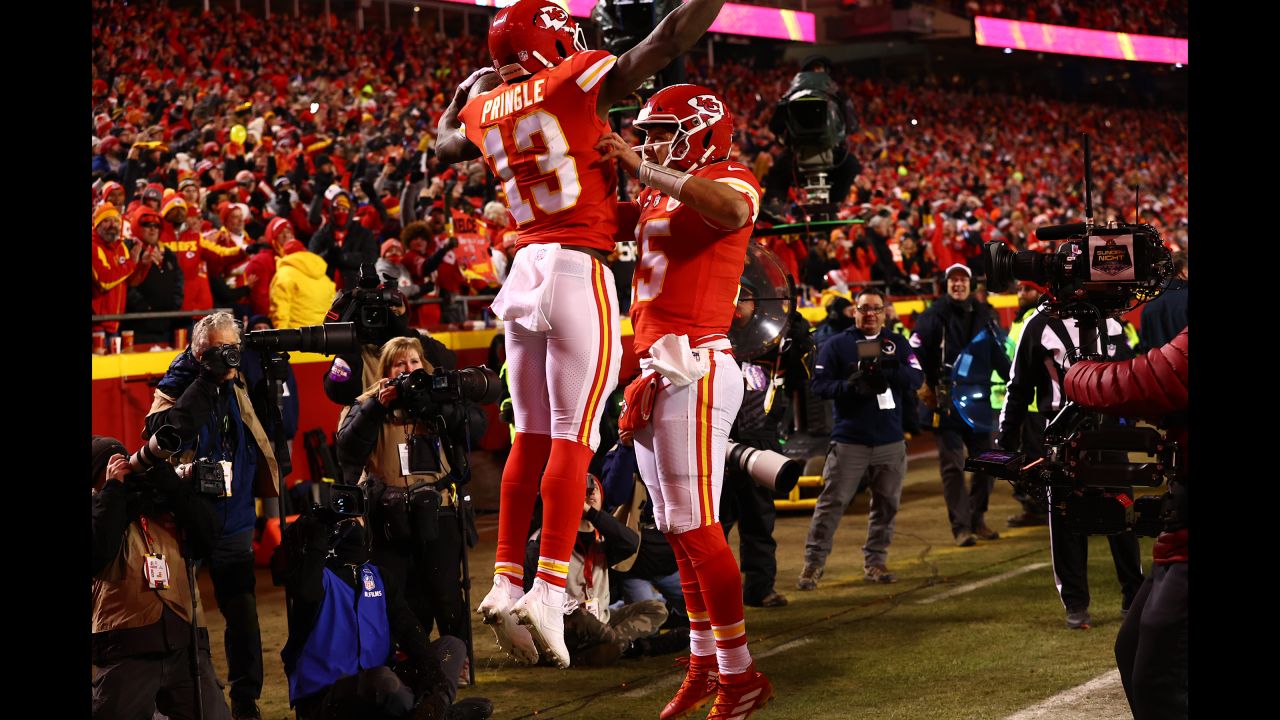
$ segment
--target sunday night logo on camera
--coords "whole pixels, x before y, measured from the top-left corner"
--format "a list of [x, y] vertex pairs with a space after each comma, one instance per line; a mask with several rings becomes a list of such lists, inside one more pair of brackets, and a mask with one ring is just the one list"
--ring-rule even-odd
[[1113, 276], [1119, 275], [1133, 268], [1133, 262], [1129, 247], [1124, 244], [1117, 243], [1102, 245], [1095, 247], [1092, 265], [1093, 270]]

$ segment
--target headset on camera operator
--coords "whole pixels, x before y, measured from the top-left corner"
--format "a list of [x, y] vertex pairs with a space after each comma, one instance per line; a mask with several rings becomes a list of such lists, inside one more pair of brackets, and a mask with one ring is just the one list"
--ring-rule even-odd
[[1153, 420], [1168, 432], [1168, 439], [1177, 443], [1179, 472], [1169, 481], [1169, 490], [1162, 499], [1162, 527], [1154, 548], [1151, 574], [1138, 591], [1116, 638], [1115, 651], [1118, 667], [1135, 720], [1187, 717], [1188, 543], [1187, 411], [1188, 407], [1188, 331], [1185, 327], [1171, 342], [1134, 359], [1121, 363], [1078, 362], [1067, 372], [1064, 382], [1066, 397], [1083, 406], [1101, 412]]
[[[317, 506], [286, 529], [272, 562], [277, 582], [285, 586], [289, 602], [289, 638], [281, 654], [288, 679], [290, 704], [300, 720], [327, 720], [401, 717], [484, 720], [493, 708], [486, 698], [473, 698], [455, 704], [459, 675], [466, 658], [464, 642], [448, 635], [432, 642], [399, 590], [401, 580], [369, 560], [370, 533], [366, 527], [367, 499], [362, 488], [334, 484], [326, 506]], [[396, 645], [409, 656], [405, 662], [394, 663]]]
[[[202, 717], [207, 720], [228, 718], [228, 710], [211, 663], [208, 632], [203, 615], [193, 594], [189, 563], [208, 556], [217, 541], [217, 526], [208, 500], [198, 496], [164, 459], [168, 455], [157, 444], [142, 450], [130, 460], [123, 445], [115, 438], [92, 436], [92, 562], [93, 584], [92, 614], [93, 714], [94, 718], [148, 718], [155, 709], [175, 720]], [[198, 645], [199, 670], [194, 669], [191, 656]], [[161, 436], [176, 441], [166, 430]]]
[[326, 396], [335, 403], [346, 406], [353, 404], [361, 393], [382, 377], [378, 372], [378, 359], [383, 345], [394, 338], [403, 337], [420, 339], [426, 353], [423, 358], [434, 366], [452, 369], [456, 366], [456, 355], [438, 341], [420, 334], [409, 326], [409, 319], [403, 295], [393, 288], [384, 286], [371, 263], [361, 266], [361, 274], [355, 287], [339, 293], [326, 316], [325, 324], [354, 322], [358, 348], [339, 348], [323, 381]]
[[336, 436], [338, 455], [347, 482], [359, 478], [369, 492], [373, 558], [405, 593], [410, 605], [426, 627], [438, 626], [439, 633], [467, 639], [470, 625], [462, 600], [459, 572], [464, 528], [471, 544], [475, 537], [469, 507], [460, 507], [456, 485], [468, 480], [467, 453], [472, 412], [479, 409], [462, 401], [464, 397], [441, 398], [434, 389], [439, 380], [475, 369], [435, 374], [433, 366], [425, 360], [421, 343], [416, 338], [396, 337], [384, 344], [376, 367], [380, 376], [341, 416]]
[[193, 462], [191, 473], [201, 492], [214, 497], [214, 512], [222, 534], [211, 556], [210, 569], [218, 605], [227, 622], [225, 637], [229, 669], [233, 717], [259, 717], [256, 702], [261, 693], [263, 674], [260, 633], [256, 607], [254, 561], [252, 545], [256, 516], [254, 497], [277, 498], [280, 474], [273, 442], [256, 414], [241, 368], [239, 324], [228, 313], [220, 312], [202, 318], [194, 325], [191, 345], [175, 358], [155, 389], [153, 404], [145, 420], [144, 437], [150, 438], [162, 425], [173, 425], [181, 439], [180, 462]]

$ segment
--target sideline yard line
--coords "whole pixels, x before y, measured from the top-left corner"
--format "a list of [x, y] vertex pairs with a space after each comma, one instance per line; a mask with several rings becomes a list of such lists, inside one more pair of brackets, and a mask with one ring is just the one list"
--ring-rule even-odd
[[[802, 637], [782, 644], [760, 653], [752, 653], [752, 657], [756, 659], [766, 658], [814, 642], [811, 638]], [[670, 677], [662, 677], [646, 682], [620, 693], [623, 697], [634, 698], [644, 697], [649, 694], [661, 684], [669, 681]]]
[[1019, 575], [1049, 566], [1049, 563], [1042, 562], [1027, 565], [989, 578], [966, 584], [924, 599], [918, 600], [916, 604], [928, 604], [969, 592]]
[[[1005, 720], [1035, 720], [1039, 718], [1058, 717], [1060, 712], [1067, 708], [1074, 706], [1092, 694], [1113, 690], [1122, 684], [1118, 670], [1114, 669], [1076, 687], [1068, 689], [1035, 705], [1008, 716]], [[1123, 713], [1116, 717], [1131, 717], [1126, 707]]]

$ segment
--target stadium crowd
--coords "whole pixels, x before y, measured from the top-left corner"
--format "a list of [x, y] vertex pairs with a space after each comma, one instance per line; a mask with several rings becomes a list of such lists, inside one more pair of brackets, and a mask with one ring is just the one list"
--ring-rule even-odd
[[[182, 345], [193, 320], [226, 306], [248, 326], [297, 327], [322, 323], [338, 290], [354, 288], [364, 266], [371, 266], [415, 306], [410, 325], [433, 330], [490, 317], [487, 300], [501, 287], [515, 254], [516, 234], [496, 179], [479, 160], [450, 165], [436, 157], [434, 131], [460, 79], [491, 62], [483, 35], [448, 35], [430, 21], [392, 31], [317, 17], [264, 19], [220, 10], [202, 14], [152, 3], [94, 1], [92, 79], [92, 258], [95, 343], [129, 331], [142, 343]], [[801, 304], [823, 302], [829, 289], [854, 290], [843, 304], [832, 302], [826, 332], [856, 327], [873, 340], [887, 326], [915, 372], [894, 385], [897, 401], [874, 400], [890, 391], [869, 385], [861, 406], [842, 396], [836, 417], [853, 426], [875, 416], [894, 432], [871, 443], [894, 448], [905, 473], [904, 429], [918, 433], [916, 389], [943, 362], [948, 340], [929, 341], [940, 351], [922, 371], [890, 300], [870, 286], [884, 285], [890, 296], [927, 295], [952, 285], [916, 328], [932, 324], [940, 339], [953, 308], [991, 310], [968, 289], [982, 270], [983, 244], [1000, 240], [1015, 249], [1052, 250], [1035, 229], [1080, 220], [1084, 214], [1082, 131], [1092, 138], [1095, 219], [1151, 223], [1174, 251], [1189, 246], [1186, 112], [1155, 108], [1125, 108], [976, 90], [959, 79], [928, 75], [909, 81], [860, 76], [836, 67], [832, 75], [857, 110], [847, 141], [860, 169], [847, 196], [833, 199], [839, 218], [861, 221], [826, 232], [757, 238], [776, 252], [806, 293]], [[711, 87], [733, 109], [736, 127], [732, 159], [749, 167], [762, 186], [771, 173], [791, 173], [770, 119], [801, 65], [700, 56], [686, 58], [688, 80]], [[1185, 34], [1185, 3], [1148, 0], [1130, 9], [1083, 1], [1068, 12], [1058, 2], [951, 3], [965, 12], [1165, 34]], [[589, 627], [573, 665], [650, 651], [633, 641], [664, 622], [641, 614], [662, 602], [653, 596], [608, 626]], [[610, 536], [611, 550], [588, 545], [580, 559], [637, 550], [638, 541], [600, 510], [608, 479], [589, 497], [578, 532]], [[765, 197], [758, 226], [803, 221], [807, 196], [793, 184], [786, 197]], [[958, 546], [1000, 537], [984, 522], [985, 493], [972, 518], [952, 512]], [[443, 707], [454, 702], [462, 663], [439, 662], [424, 648]], [[816, 590], [826, 550], [809, 556], [797, 590]], [[881, 548], [868, 554], [867, 580], [892, 583]], [[389, 382], [394, 363], [424, 362], [420, 345], [381, 358]], [[257, 716], [256, 698], [243, 692], [233, 717]], [[381, 595], [383, 578], [367, 574], [363, 588]], [[641, 141], [624, 119], [621, 134], [633, 145]], [[112, 318], [141, 311], [181, 317]], [[383, 391], [362, 398], [375, 412]], [[652, 575], [680, 581], [673, 567]], [[198, 344], [210, 347], [208, 321]], [[845, 478], [855, 489], [861, 469]]]
[[[392, 31], [311, 17], [278, 21], [220, 11], [201, 14], [146, 3], [95, 3], [93, 37], [94, 313], [202, 310], [232, 306], [239, 316], [267, 314], [278, 327], [320, 322], [332, 289], [352, 285], [360, 263], [382, 263], [409, 296], [440, 299], [417, 307], [418, 326], [481, 318], [481, 302], [468, 311], [452, 302], [458, 295], [494, 293], [499, 285], [515, 240], [499, 201], [500, 191], [479, 162], [450, 167], [437, 162], [431, 149], [433, 129], [460, 74], [487, 62], [481, 36], [444, 36], [429, 22]], [[862, 246], [863, 227], [832, 233], [830, 252], [850, 280], [892, 280], [894, 268], [919, 276], [977, 256], [982, 242], [994, 239], [1036, 249], [1034, 228], [1081, 216], [1079, 131], [1090, 132], [1094, 145], [1095, 202], [1102, 218], [1134, 220], [1134, 185], [1141, 188], [1142, 219], [1158, 227], [1170, 243], [1184, 250], [1188, 232], [1186, 114], [1156, 109], [1123, 109], [1023, 96], [985, 94], [931, 77], [909, 83], [835, 73], [857, 108], [862, 124], [849, 138], [862, 169], [840, 215], [866, 218], [887, 243]], [[702, 55], [688, 60], [690, 78], [723, 93], [738, 113], [737, 155], [763, 179], [782, 149], [768, 128], [769, 115], [798, 67], [720, 60], [713, 70]], [[128, 322], [143, 342], [166, 340], [170, 320]], [[788, 264], [806, 284], [822, 283], [822, 275], [799, 276], [810, 247], [790, 241]], [[791, 202], [774, 202], [775, 220], [790, 219]], [[95, 326], [111, 335], [120, 329], [110, 320]], [[757, 80], [749, 86], [725, 80], [749, 75]], [[452, 219], [457, 245], [449, 240], [445, 219]], [[159, 224], [158, 238], [150, 238], [144, 228]]]

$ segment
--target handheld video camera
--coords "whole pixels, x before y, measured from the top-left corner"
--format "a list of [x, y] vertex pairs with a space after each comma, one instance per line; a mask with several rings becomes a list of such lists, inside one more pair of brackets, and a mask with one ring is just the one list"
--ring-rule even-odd
[[888, 388], [888, 380], [882, 371], [882, 342], [878, 339], [871, 340], [859, 340], [857, 344], [858, 360], [853, 365], [849, 378], [849, 382], [856, 392], [863, 395], [878, 395], [885, 392]]

